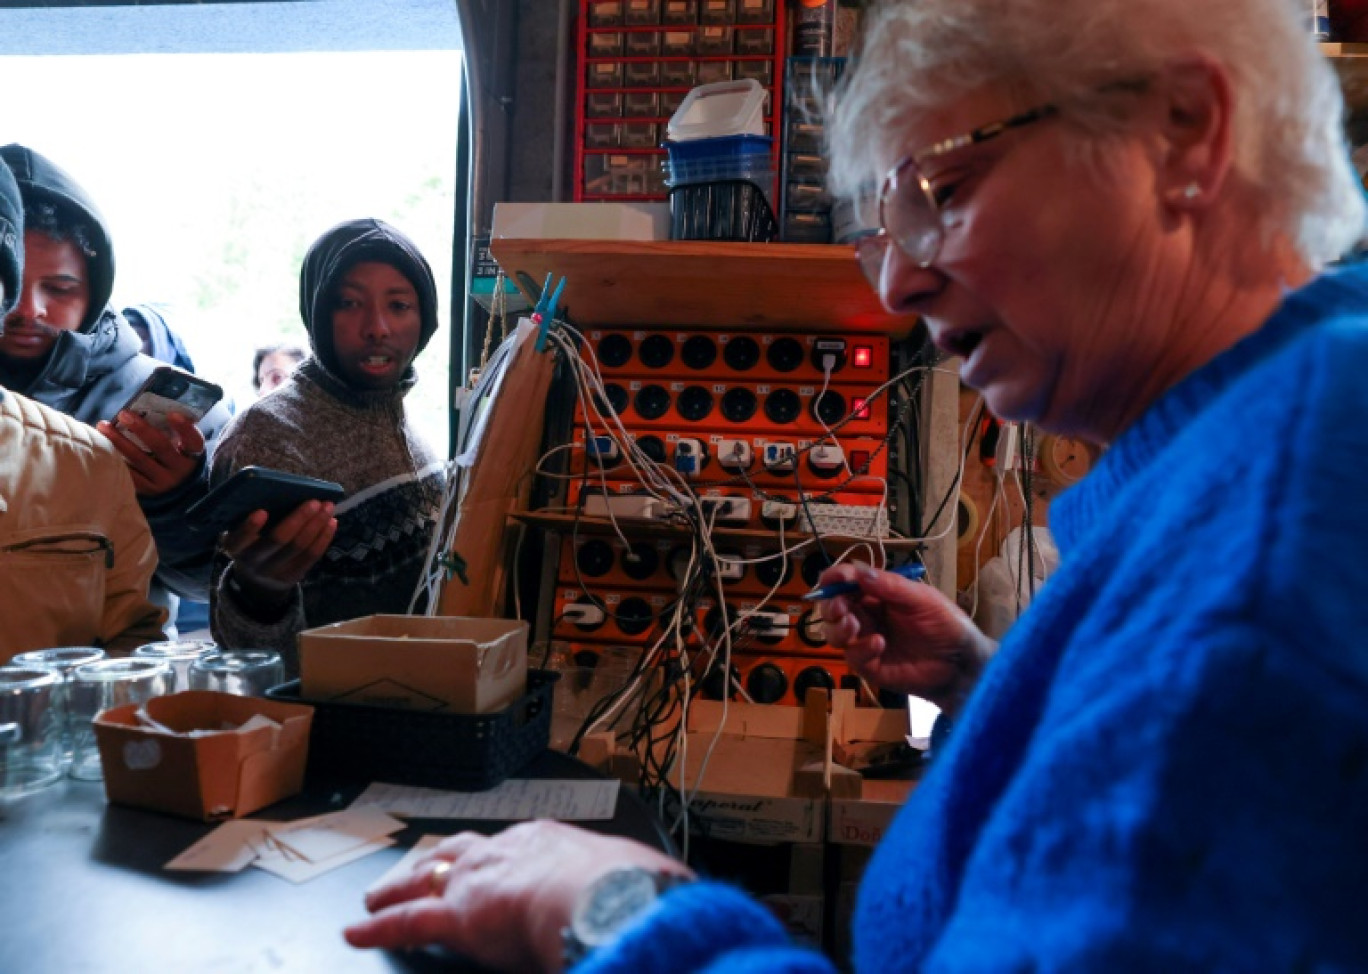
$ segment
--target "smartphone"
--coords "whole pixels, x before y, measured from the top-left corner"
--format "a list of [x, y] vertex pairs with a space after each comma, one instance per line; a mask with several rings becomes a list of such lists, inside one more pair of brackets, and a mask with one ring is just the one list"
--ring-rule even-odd
[[217, 534], [235, 528], [254, 511], [265, 509], [269, 514], [267, 526], [271, 526], [308, 500], [339, 502], [346, 494], [342, 486], [333, 482], [257, 466], [249, 466], [241, 469], [211, 491], [187, 510], [186, 517], [192, 528]]
[[[223, 390], [216, 384], [169, 365], [164, 365], [156, 368], [122, 409], [142, 418], [167, 435], [172, 436], [172, 429], [167, 419], [168, 413], [177, 412], [197, 422], [223, 397]], [[117, 429], [143, 450], [149, 452], [147, 447], [115, 418], [114, 424]]]

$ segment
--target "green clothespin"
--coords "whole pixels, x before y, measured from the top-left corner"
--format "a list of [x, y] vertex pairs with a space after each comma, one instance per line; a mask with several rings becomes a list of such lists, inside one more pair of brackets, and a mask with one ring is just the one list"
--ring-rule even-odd
[[445, 581], [450, 581], [453, 576], [459, 577], [460, 581], [467, 586], [470, 584], [467, 572], [467, 563], [464, 558], [454, 551], [440, 553], [437, 558], [437, 562], [442, 568]]

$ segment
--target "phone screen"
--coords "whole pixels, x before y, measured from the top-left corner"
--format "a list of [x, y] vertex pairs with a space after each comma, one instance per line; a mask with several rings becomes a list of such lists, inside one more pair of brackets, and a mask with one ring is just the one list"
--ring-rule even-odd
[[[123, 408], [140, 417], [168, 435], [172, 432], [167, 416], [172, 412], [177, 412], [197, 422], [209, 411], [222, 396], [222, 391], [216, 385], [171, 368], [158, 368], [141, 389]], [[142, 449], [147, 449], [135, 436], [116, 422], [121, 430]]]
[[193, 384], [178, 398], [169, 398], [154, 391], [148, 391], [139, 396], [130, 406], [129, 410], [163, 431], [170, 432], [170, 426], [167, 417], [170, 412], [177, 412], [187, 414], [193, 419], [197, 420], [203, 417], [216, 402], [218, 398], [209, 391]]

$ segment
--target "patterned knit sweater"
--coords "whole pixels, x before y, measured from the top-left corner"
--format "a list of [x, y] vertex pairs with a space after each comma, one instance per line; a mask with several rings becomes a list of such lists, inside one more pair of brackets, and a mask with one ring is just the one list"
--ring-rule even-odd
[[297, 369], [292, 379], [233, 418], [212, 458], [211, 486], [215, 486], [243, 467], [254, 465], [336, 481], [346, 490], [346, 498], [336, 506], [337, 532], [328, 551], [300, 585], [281, 619], [266, 623], [253, 618], [238, 601], [223, 578], [229, 562], [220, 550], [215, 561], [211, 616], [214, 639], [224, 648], [271, 648], [281, 653], [289, 676], [297, 675], [296, 635], [301, 630], [376, 613], [405, 614], [422, 576], [444, 486], [444, 465], [418, 435], [405, 416], [403, 399], [416, 380], [412, 374], [393, 390], [363, 393], [349, 388], [310, 357]]

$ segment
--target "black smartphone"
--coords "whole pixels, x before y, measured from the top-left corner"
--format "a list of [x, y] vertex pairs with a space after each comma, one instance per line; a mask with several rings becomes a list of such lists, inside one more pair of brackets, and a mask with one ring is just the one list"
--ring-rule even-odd
[[[172, 366], [164, 365], [156, 368], [122, 409], [140, 417], [167, 435], [173, 435], [167, 417], [170, 412], [177, 412], [197, 422], [223, 397], [223, 390], [216, 384]], [[130, 431], [119, 423], [116, 416], [114, 426], [138, 446], [146, 451], [147, 447]]]
[[189, 508], [186, 513], [189, 524], [197, 530], [218, 533], [235, 528], [254, 511], [266, 510], [269, 516], [267, 526], [271, 526], [308, 500], [339, 501], [346, 495], [342, 486], [333, 482], [257, 466], [248, 466], [238, 471]]

